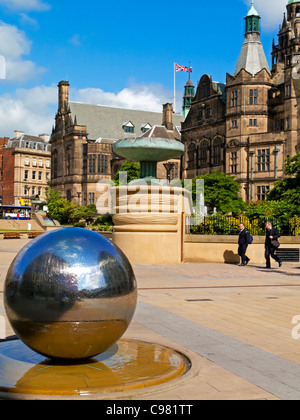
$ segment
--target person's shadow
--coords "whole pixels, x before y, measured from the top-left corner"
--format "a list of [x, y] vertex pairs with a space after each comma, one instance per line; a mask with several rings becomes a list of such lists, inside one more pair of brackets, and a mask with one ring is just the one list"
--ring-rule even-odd
[[225, 264], [232, 264], [236, 265], [240, 263], [240, 257], [237, 253], [236, 255], [232, 250], [226, 250], [223, 255]]

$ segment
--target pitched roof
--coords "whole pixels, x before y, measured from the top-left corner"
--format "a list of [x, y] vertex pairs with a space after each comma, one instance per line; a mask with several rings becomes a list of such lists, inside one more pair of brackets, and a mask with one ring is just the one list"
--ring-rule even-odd
[[235, 76], [243, 69], [247, 71], [254, 76], [258, 73], [263, 69], [266, 69], [270, 74], [270, 70], [262, 44], [258, 33], [247, 33], [245, 39], [239, 59], [235, 70], [234, 75]]
[[180, 132], [174, 127], [174, 129], [172, 130], [167, 130], [166, 126], [161, 125], [157, 125], [153, 127], [152, 128], [152, 129], [147, 131], [146, 133], [139, 137], [142, 138], [159, 138], [180, 140], [181, 138]]
[[51, 144], [43, 139], [43, 138], [35, 136], [23, 134], [22, 136], [17, 138], [13, 138], [8, 141], [7, 148], [24, 148], [28, 149], [39, 150], [50, 151], [51, 149]]
[[[124, 121], [129, 121], [135, 126], [135, 133], [137, 137], [143, 134], [140, 128], [148, 122], [152, 127], [155, 125], [160, 125], [162, 122], [162, 113], [127, 109], [96, 105], [92, 105], [74, 102], [69, 102], [69, 104], [73, 118], [77, 117], [77, 121], [78, 125], [87, 126], [88, 139], [93, 140], [103, 139], [112, 140], [118, 140], [124, 138], [124, 131], [122, 127], [124, 125]], [[184, 120], [184, 115], [173, 114], [173, 125], [181, 128], [181, 124]]]

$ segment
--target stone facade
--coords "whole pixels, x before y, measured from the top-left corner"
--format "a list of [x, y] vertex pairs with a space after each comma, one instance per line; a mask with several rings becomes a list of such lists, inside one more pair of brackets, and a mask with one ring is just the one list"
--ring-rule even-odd
[[196, 94], [187, 117], [185, 121], [182, 125], [182, 141], [186, 146], [184, 162], [184, 167], [183, 178], [192, 178], [216, 170], [221, 171], [225, 171], [226, 120], [225, 118], [226, 110], [225, 86], [221, 84], [213, 82], [210, 76], [204, 75], [199, 82]]
[[295, 58], [300, 42], [297, 37], [298, 29], [300, 34], [300, 1], [287, 5], [288, 17], [284, 17], [282, 28], [280, 29], [278, 47], [273, 42], [273, 65], [270, 71], [260, 40], [259, 25], [260, 17], [253, 6], [246, 17], [246, 31], [245, 40], [234, 75], [226, 74], [226, 85], [214, 82], [210, 76], [205, 75], [200, 79], [195, 97], [192, 102], [190, 111], [182, 127], [182, 141], [186, 147], [183, 169], [184, 177], [189, 178], [219, 170], [235, 177], [242, 187], [242, 198], [247, 201], [265, 200], [268, 192], [274, 185], [275, 181], [284, 178], [284, 162], [287, 157], [295, 155], [300, 145], [299, 135], [300, 119], [298, 102], [300, 98], [299, 76], [295, 77], [295, 65], [300, 57]]
[[112, 153], [112, 144], [109, 142], [102, 142], [97, 143], [88, 141], [87, 127], [77, 123], [77, 117], [74, 118], [69, 103], [69, 83], [65, 81], [59, 82], [59, 92], [58, 111], [56, 117], [56, 123], [51, 136], [52, 152], [52, 169], [51, 184], [52, 188], [59, 190], [66, 199], [76, 202], [80, 205], [87, 205], [95, 202], [96, 184], [99, 179], [111, 179], [111, 169], [108, 163]]
[[[1, 164], [0, 175], [1, 183], [0, 183], [3, 205], [20, 205], [20, 199], [28, 199], [42, 202], [46, 200], [46, 190], [51, 177], [51, 147], [48, 141], [50, 136], [42, 135], [42, 137], [29, 136], [21, 132], [15, 131], [15, 137], [11, 139], [6, 138], [0, 140], [0, 154]], [[4, 139], [4, 144], [1, 143]]]
[[14, 204], [14, 161], [13, 156], [11, 151], [6, 151], [7, 143], [8, 145], [9, 138], [5, 137], [6, 138], [0, 138], [0, 166], [1, 164], [0, 171], [0, 184], [1, 192], [0, 190], [1, 198], [1, 204]]
[[[97, 183], [101, 180], [111, 180], [119, 169], [125, 160], [113, 154], [113, 145], [117, 140], [127, 137], [139, 137], [155, 126], [163, 124], [178, 127], [178, 135], [180, 136], [179, 128], [185, 117], [178, 115], [173, 115], [173, 112], [164, 114], [158, 113], [85, 104], [72, 102], [69, 101], [69, 82], [63, 81], [58, 84], [58, 110], [51, 138], [52, 152], [52, 172], [51, 187], [61, 192], [63, 197], [81, 205], [96, 204], [100, 193], [97, 189]], [[172, 174], [180, 176], [180, 160], [177, 160]], [[158, 175], [166, 178], [166, 171], [160, 163], [158, 169]]]

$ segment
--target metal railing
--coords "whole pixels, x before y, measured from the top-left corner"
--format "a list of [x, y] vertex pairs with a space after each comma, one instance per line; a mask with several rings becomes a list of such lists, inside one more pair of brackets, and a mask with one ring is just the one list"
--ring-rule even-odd
[[300, 218], [295, 217], [291, 219], [281, 218], [275, 218], [261, 217], [251, 220], [244, 216], [237, 217], [229, 216], [208, 216], [206, 217], [195, 217], [187, 218], [186, 225], [186, 234], [211, 235], [238, 235], [240, 230], [239, 226], [242, 222], [245, 225], [245, 229], [254, 236], [264, 236], [266, 232], [266, 228], [265, 226], [266, 222], [270, 222], [273, 227], [277, 228], [282, 236], [300, 236]]

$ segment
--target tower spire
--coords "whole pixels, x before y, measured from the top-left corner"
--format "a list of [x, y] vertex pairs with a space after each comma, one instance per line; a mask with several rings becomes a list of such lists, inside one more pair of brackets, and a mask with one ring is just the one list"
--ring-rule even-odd
[[245, 18], [246, 24], [245, 36], [245, 40], [242, 49], [235, 71], [234, 76], [235, 76], [243, 69], [247, 71], [254, 76], [264, 68], [270, 73], [269, 67], [262, 44], [260, 38], [260, 22], [261, 18], [259, 14], [256, 10], [254, 6], [254, 1], [252, 0], [251, 4], [251, 8]]
[[261, 18], [259, 14], [254, 7], [254, 1], [252, 0], [251, 4], [251, 8], [245, 18], [246, 22], [246, 33], [258, 32], [259, 34], [260, 30], [260, 20]]
[[192, 82], [191, 79], [192, 67], [191, 69], [191, 64], [189, 61], [189, 70], [188, 68], [189, 77], [187, 82], [185, 86], [183, 101], [183, 114], [185, 118], [186, 118], [191, 108], [191, 102], [195, 95], [195, 87]]

